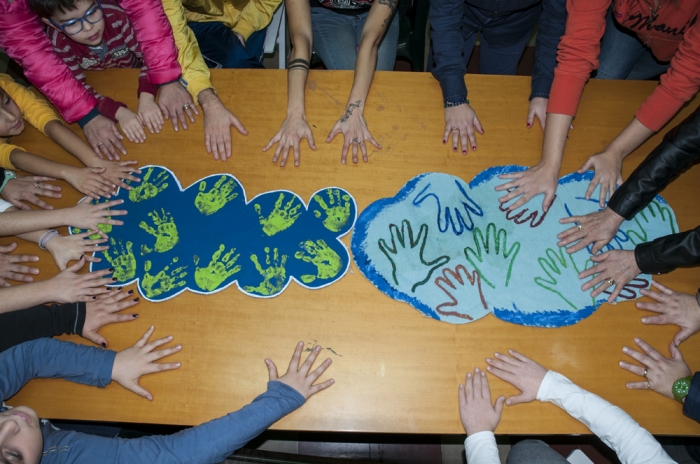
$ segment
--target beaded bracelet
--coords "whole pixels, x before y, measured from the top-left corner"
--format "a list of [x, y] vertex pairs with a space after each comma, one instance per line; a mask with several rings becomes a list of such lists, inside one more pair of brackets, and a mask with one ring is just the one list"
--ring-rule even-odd
[[51, 239], [60, 233], [56, 230], [51, 229], [53, 230], [49, 230], [42, 235], [38, 243], [39, 247], [43, 250], [46, 250], [46, 246]]
[[444, 104], [444, 108], [449, 108], [459, 106], [465, 104], [469, 104], [470, 102], [469, 100], [465, 98], [464, 100], [453, 102], [454, 101], [449, 101], [445, 103]]
[[689, 390], [692, 379], [692, 377], [687, 377], [685, 378], [681, 378], [675, 381], [672, 387], [672, 391], [674, 399], [682, 404], [684, 398], [688, 395]]

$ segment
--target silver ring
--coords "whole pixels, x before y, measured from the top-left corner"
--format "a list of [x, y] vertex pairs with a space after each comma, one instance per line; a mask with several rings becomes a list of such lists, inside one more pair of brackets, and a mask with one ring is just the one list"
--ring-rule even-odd
[[606, 279], [604, 279], [608, 282], [609, 286], [611, 286], [615, 284], [615, 280], [611, 277]]
[[582, 230], [582, 226], [579, 224], [577, 224], [578, 231], [580, 232]]
[[35, 185], [36, 188], [41, 188], [41, 184], [40, 182], [36, 182]]
[[358, 139], [356, 138], [354, 138], [353, 141], [353, 143], [358, 143]]
[[644, 370], [643, 375], [646, 379], [648, 372], [648, 368], [645, 367]]
[[187, 104], [184, 104], [182, 108], [185, 110], [186, 110], [190, 107], [189, 103], [185, 103]]
[[652, 385], [651, 382], [647, 382], [647, 389], [651, 390], [652, 389]]
[[104, 142], [99, 142], [98, 145], [98, 147], [101, 146], [105, 145], [102, 143]]

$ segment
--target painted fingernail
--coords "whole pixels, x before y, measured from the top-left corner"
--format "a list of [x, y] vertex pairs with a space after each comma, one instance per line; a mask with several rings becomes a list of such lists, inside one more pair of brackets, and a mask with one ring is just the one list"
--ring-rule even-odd
[[107, 270], [111, 273], [114, 272], [114, 268], [111, 268]]
[[122, 290], [123, 287], [117, 287], [118, 292], [119, 291]]
[[443, 140], [443, 144], [446, 144], [447, 141], [445, 140], [447, 139]]
[[134, 292], [133, 290], [129, 290], [127, 293], [128, 295], [132, 295]]
[[96, 296], [92, 296], [92, 299], [95, 300], [96, 300]]
[[462, 151], [463, 154], [466, 154], [467, 152], [464, 148]]
[[135, 319], [139, 317], [139, 315], [138, 314], [134, 314], [133, 317]]
[[104, 348], [108, 347], [107, 346], [107, 344], [103, 342], [102, 344], [101, 342], [101, 346]]
[[472, 146], [472, 150], [475, 151], [476, 151], [477, 147], [476, 146]]

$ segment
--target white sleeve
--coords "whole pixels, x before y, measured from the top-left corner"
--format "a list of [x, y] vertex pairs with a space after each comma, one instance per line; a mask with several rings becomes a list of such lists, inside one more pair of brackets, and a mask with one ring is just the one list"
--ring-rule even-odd
[[493, 432], [487, 431], [482, 431], [468, 436], [464, 443], [467, 463], [486, 464], [500, 464], [500, 460], [497, 446]]
[[537, 395], [538, 400], [551, 402], [563, 409], [570, 415], [584, 424], [605, 443], [615, 451], [622, 464], [675, 464], [652, 435], [622, 410], [599, 397], [579, 387], [560, 374], [550, 370], [544, 378]]
[[5, 211], [13, 206], [12, 204], [4, 200], [0, 199], [0, 213], [5, 212]]

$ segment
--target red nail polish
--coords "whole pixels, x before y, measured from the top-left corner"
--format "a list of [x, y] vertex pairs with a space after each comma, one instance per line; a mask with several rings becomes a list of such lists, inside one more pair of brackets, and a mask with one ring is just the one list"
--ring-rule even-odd
[[527, 128], [531, 127], [531, 124], [528, 123], [527, 126]]
[[106, 348], [107, 346], [107, 344], [103, 342], [102, 344], [101, 344], [103, 348]]
[[467, 150], [463, 149], [462, 152], [463, 154], [467, 154]]
[[472, 146], [472, 150], [475, 151], [476, 151], [477, 147], [476, 146]]

